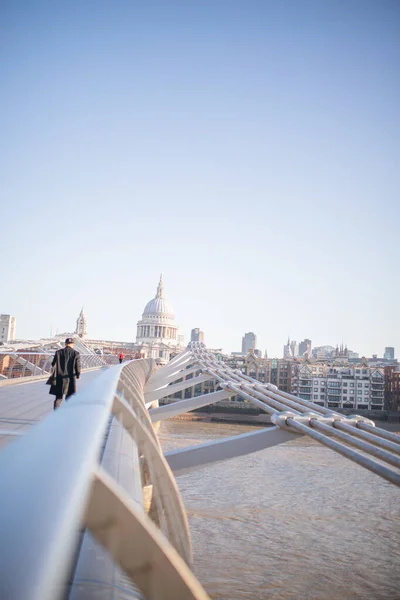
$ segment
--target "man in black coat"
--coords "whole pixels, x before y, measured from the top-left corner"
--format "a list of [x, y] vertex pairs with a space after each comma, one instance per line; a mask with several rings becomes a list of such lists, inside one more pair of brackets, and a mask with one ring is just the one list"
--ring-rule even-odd
[[81, 368], [80, 354], [74, 348], [74, 341], [72, 337], [65, 340], [65, 348], [57, 351], [56, 352], [52, 362], [52, 373], [47, 383], [51, 386], [49, 393], [56, 396], [54, 403], [54, 410], [61, 405], [64, 394], [67, 398], [76, 392], [76, 379], [80, 379]]

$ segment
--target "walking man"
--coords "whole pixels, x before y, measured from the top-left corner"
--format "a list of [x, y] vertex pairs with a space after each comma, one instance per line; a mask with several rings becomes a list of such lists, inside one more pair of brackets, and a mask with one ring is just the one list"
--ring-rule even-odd
[[67, 399], [76, 392], [76, 379], [80, 379], [81, 367], [80, 354], [74, 348], [74, 341], [72, 337], [65, 340], [65, 348], [56, 351], [52, 364], [53, 369], [50, 377], [46, 383], [51, 386], [49, 393], [55, 396], [54, 409], [58, 408], [61, 405], [64, 394]]
[[122, 363], [124, 358], [124, 355], [121, 351], [118, 356], [119, 361], [120, 365]]

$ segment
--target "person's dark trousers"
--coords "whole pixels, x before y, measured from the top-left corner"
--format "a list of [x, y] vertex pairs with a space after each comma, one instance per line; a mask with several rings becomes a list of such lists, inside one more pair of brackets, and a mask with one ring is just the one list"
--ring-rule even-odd
[[[56, 398], [54, 402], [53, 410], [54, 410], [60, 406], [63, 401], [63, 400], [62, 396], [61, 398]], [[72, 394], [67, 394], [65, 398], [67, 401]]]
[[54, 410], [60, 406], [62, 402], [62, 397], [60, 398], [56, 398], [54, 402], [54, 406], [53, 408]]
[[120, 365], [121, 364], [123, 359], [120, 358], [119, 361]]

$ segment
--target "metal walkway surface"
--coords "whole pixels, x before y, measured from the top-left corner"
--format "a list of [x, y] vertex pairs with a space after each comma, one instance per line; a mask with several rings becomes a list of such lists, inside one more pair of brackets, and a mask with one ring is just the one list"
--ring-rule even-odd
[[[22, 383], [15, 382], [0, 385], [0, 447], [17, 436], [25, 432], [33, 425], [37, 423], [53, 411], [53, 406], [54, 396], [49, 395], [49, 387], [45, 383], [45, 378], [33, 381], [26, 381]], [[102, 369], [83, 372], [80, 379], [77, 383], [78, 391], [82, 390], [90, 383], [102, 373]]]

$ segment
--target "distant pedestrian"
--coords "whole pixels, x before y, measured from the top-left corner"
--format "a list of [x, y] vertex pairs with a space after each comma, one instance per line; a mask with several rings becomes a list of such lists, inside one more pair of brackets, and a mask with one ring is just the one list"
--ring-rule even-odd
[[51, 386], [49, 393], [55, 396], [54, 409], [58, 408], [61, 405], [64, 395], [67, 399], [76, 392], [76, 379], [80, 379], [81, 367], [80, 354], [74, 348], [74, 341], [72, 337], [65, 340], [65, 348], [56, 351], [52, 364], [53, 369], [50, 377], [46, 383]]
[[124, 354], [122, 353], [123, 352], [119, 353], [118, 357], [120, 365], [122, 363], [124, 358]]

